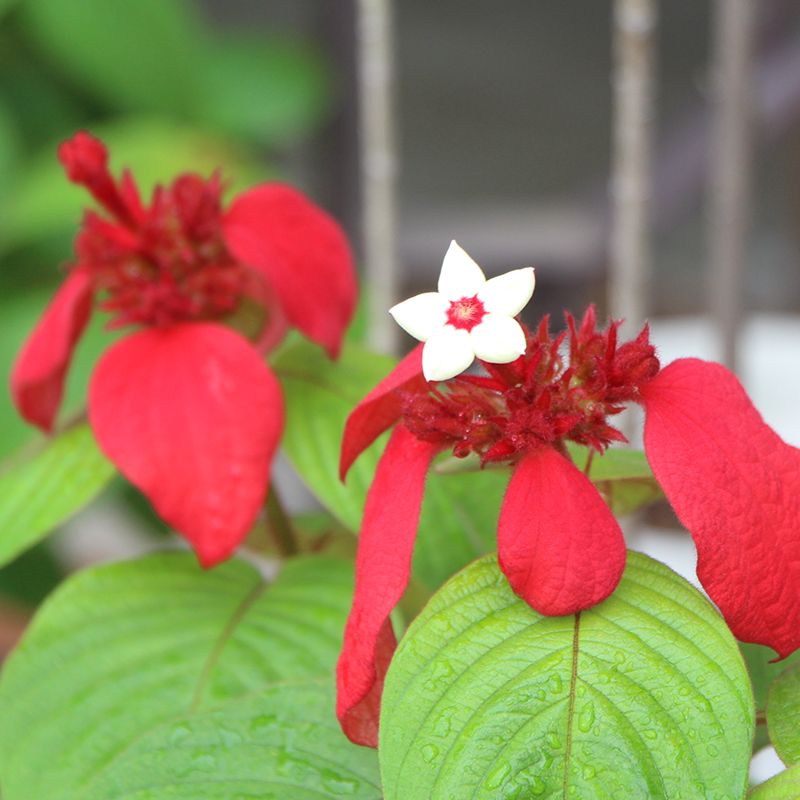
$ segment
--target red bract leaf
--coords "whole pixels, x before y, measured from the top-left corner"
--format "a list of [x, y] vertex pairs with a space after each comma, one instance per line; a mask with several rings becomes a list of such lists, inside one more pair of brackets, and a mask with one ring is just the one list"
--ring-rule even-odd
[[332, 358], [338, 354], [344, 332], [353, 314], [357, 292], [353, 260], [346, 237], [336, 221], [295, 189], [281, 184], [259, 185], [238, 196], [224, 216], [223, 229], [227, 246], [238, 260], [261, 273], [274, 289], [289, 320], [310, 338], [325, 347]]
[[394, 424], [401, 415], [403, 402], [401, 392], [426, 392], [427, 383], [422, 374], [422, 343], [404, 357], [399, 363], [353, 410], [346, 421], [343, 437], [340, 460], [340, 479], [344, 479], [351, 465], [362, 452], [382, 433]]
[[355, 743], [377, 747], [378, 715], [383, 679], [395, 645], [389, 616], [407, 586], [427, 470], [438, 448], [434, 445], [418, 440], [404, 426], [398, 426], [393, 432], [378, 466], [366, 503], [356, 564], [356, 578], [353, 604], [345, 631], [343, 648], [337, 668], [337, 714], [345, 734]]
[[735, 376], [721, 365], [694, 359], [681, 359], [669, 365], [645, 387], [642, 393], [646, 412], [645, 447], [650, 465], [681, 521], [692, 534], [698, 551], [698, 578], [738, 639], [768, 645], [784, 658], [800, 646], [800, 451], [784, 443], [764, 422]]
[[115, 344], [101, 359], [92, 378], [89, 397], [90, 420], [101, 447], [122, 473], [150, 499], [160, 516], [192, 543], [203, 566], [210, 566], [229, 556], [249, 531], [263, 503], [271, 463], [283, 428], [283, 400], [278, 382], [255, 351], [239, 334], [213, 323], [185, 323], [162, 329], [154, 328], [137, 332]]
[[571, 462], [552, 448], [545, 448], [525, 457], [515, 468], [504, 499], [498, 526], [498, 556], [500, 565], [515, 592], [539, 612], [546, 615], [571, 614], [601, 602], [616, 588], [625, 566], [626, 552], [623, 536], [618, 524], [594, 486]]
[[19, 354], [11, 374], [11, 393], [20, 414], [29, 422], [48, 432], [52, 429], [55, 417], [61, 402], [65, 377], [76, 342], [80, 337], [90, 317], [92, 302], [92, 287], [87, 271], [79, 268], [72, 270], [57, 292]]

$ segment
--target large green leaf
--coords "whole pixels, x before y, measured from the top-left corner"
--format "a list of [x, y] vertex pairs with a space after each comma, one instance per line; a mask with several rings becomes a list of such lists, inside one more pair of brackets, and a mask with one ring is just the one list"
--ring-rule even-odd
[[[755, 702], [755, 706], [758, 711], [765, 711], [767, 704], [768, 691], [772, 682], [790, 665], [800, 665], [800, 650], [787, 659], [780, 662], [774, 662], [775, 651], [768, 647], [751, 643], [740, 642], [739, 646], [744, 658], [751, 681]], [[757, 725], [753, 746], [754, 752], [769, 744], [769, 738], [766, 724]]]
[[[354, 407], [394, 366], [392, 359], [371, 352], [355, 344], [347, 344], [337, 362], [330, 362], [318, 347], [303, 342], [284, 349], [275, 365], [286, 394], [287, 422], [283, 444], [290, 461], [316, 497], [349, 529], [358, 531], [368, 489], [386, 440], [384, 436], [360, 456], [351, 469], [344, 484], [338, 478], [339, 453], [345, 421]], [[508, 477], [507, 470], [459, 474], [431, 474], [427, 483], [414, 559], [414, 574], [428, 589], [434, 589], [465, 564], [494, 547], [498, 513]]]
[[800, 796], [800, 767], [794, 767], [781, 773], [755, 788], [748, 796], [751, 800], [797, 800]]
[[388, 671], [382, 703], [380, 761], [386, 800], [467, 797], [477, 800], [525, 800], [538, 797], [615, 798], [741, 798], [745, 791], [754, 719], [752, 698], [744, 665], [734, 640], [718, 613], [694, 588], [663, 565], [632, 552], [622, 581], [612, 598], [576, 617], [541, 617], [514, 594], [492, 556], [484, 557], [451, 580], [431, 601], [404, 636]]
[[800, 665], [788, 669], [773, 682], [769, 690], [767, 705], [767, 720], [770, 739], [781, 759], [787, 764], [800, 764]]
[[79, 0], [24, 0], [19, 7], [26, 34], [40, 47], [45, 56], [80, 87], [115, 109], [160, 112], [186, 117], [203, 101], [198, 65], [206, 54], [204, 32], [191, 4], [182, 0]]
[[173, 553], [91, 569], [71, 579], [47, 601], [6, 667], [0, 682], [0, 771], [4, 800], [145, 798], [340, 797], [333, 788], [337, 782], [359, 798], [379, 798], [374, 753], [353, 746], [335, 728], [330, 680], [351, 595], [352, 567], [348, 562], [314, 556], [287, 562], [277, 580], [269, 585], [252, 565], [235, 560], [204, 573], [189, 554]]
[[283, 350], [274, 365], [283, 386], [287, 412], [286, 427], [282, 444], [289, 459], [301, 477], [321, 503], [350, 530], [359, 530], [365, 497], [385, 442], [384, 436], [360, 456], [349, 472], [346, 483], [339, 481], [339, 456], [342, 434], [347, 417], [355, 406], [395, 365], [392, 359], [369, 351], [356, 345], [346, 345], [337, 361], [331, 362], [320, 348], [303, 341], [290, 346]]
[[241, 35], [220, 40], [211, 47], [205, 60], [197, 65], [201, 73], [206, 101], [199, 110], [200, 119], [229, 133], [249, 139], [262, 145], [276, 145], [296, 142], [299, 138], [307, 137], [321, 120], [329, 106], [330, 88], [329, 70], [318, 52], [305, 45], [282, 38], [270, 38]]
[[114, 468], [100, 452], [88, 425], [80, 424], [68, 429], [54, 438], [42, 443], [31, 452], [25, 452], [7, 462], [0, 477], [0, 565], [6, 563], [39, 540], [91, 501], [105, 486], [115, 473]]
[[90, 787], [90, 794], [80, 796], [97, 800], [116, 800], [121, 797], [139, 800], [231, 800], [236, 797], [257, 800], [313, 800], [348, 797], [357, 800], [378, 800], [380, 796], [374, 753], [348, 744], [340, 731], [334, 714], [333, 687], [329, 679], [311, 679], [281, 683], [209, 711], [178, 716], [153, 728], [119, 755], [112, 771], [104, 772]]

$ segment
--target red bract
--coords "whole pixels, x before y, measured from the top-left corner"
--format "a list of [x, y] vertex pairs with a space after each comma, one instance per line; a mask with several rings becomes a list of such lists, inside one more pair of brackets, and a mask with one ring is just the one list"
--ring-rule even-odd
[[[280, 184], [260, 185], [237, 196], [227, 210], [222, 208], [220, 179], [181, 174], [169, 187], [156, 187], [149, 205], [143, 204], [132, 176], [126, 170], [118, 182], [109, 173], [107, 152], [102, 143], [83, 131], [61, 145], [58, 154], [70, 180], [85, 186], [107, 213], [87, 212], [77, 240], [75, 264], [19, 355], [11, 376], [12, 395], [23, 418], [46, 431], [52, 430], [72, 352], [89, 319], [94, 301], [112, 316], [111, 327], [134, 326], [138, 329], [109, 348], [93, 373], [89, 394], [89, 418], [101, 448], [128, 478], [146, 494], [164, 520], [188, 538], [205, 567], [227, 558], [251, 528], [263, 502], [271, 463], [283, 428], [283, 402], [279, 384], [262, 357], [291, 323], [336, 356], [356, 300], [355, 275], [347, 240], [336, 222], [296, 190]], [[238, 311], [247, 306], [259, 310], [260, 328], [249, 340], [233, 329]]]
[[631, 402], [643, 403], [647, 417], [645, 444], [649, 460], [671, 503], [698, 543], [698, 575], [739, 638], [772, 646], [783, 657], [800, 646], [800, 539], [795, 533], [800, 514], [800, 454], [782, 442], [763, 422], [733, 375], [719, 365], [683, 359], [660, 371], [646, 327], [633, 342], [617, 343], [618, 322], [599, 333], [591, 307], [578, 327], [568, 314], [568, 331], [552, 338], [546, 319], [535, 333], [527, 332], [527, 353], [508, 365], [483, 363], [487, 376], [463, 375], [443, 383], [430, 384], [421, 379], [421, 345], [350, 414], [342, 446], [342, 472], [382, 431], [396, 424], [368, 495], [359, 544], [355, 594], [338, 668], [338, 717], [347, 736], [357, 743], [376, 746], [380, 688], [395, 643], [388, 616], [407, 585], [425, 474], [435, 453], [448, 449], [458, 456], [476, 453], [484, 464], [501, 461], [514, 467], [498, 524], [498, 560], [514, 591], [543, 615], [573, 614], [605, 599], [616, 587], [625, 566], [625, 544], [617, 522], [591, 482], [570, 460], [564, 443], [571, 440], [599, 452], [624, 437], [607, 421]]

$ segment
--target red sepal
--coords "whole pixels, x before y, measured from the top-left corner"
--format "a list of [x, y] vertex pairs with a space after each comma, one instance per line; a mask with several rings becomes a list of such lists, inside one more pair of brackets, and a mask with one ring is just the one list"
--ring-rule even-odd
[[682, 523], [692, 535], [698, 551], [697, 576], [738, 639], [770, 646], [783, 658], [800, 646], [800, 451], [784, 443], [762, 419], [735, 376], [721, 365], [694, 359], [681, 359], [669, 365], [641, 391], [646, 412], [645, 449], [653, 471]]
[[74, 348], [90, 317], [92, 306], [92, 286], [87, 270], [75, 267], [60, 287], [18, 355], [11, 374], [11, 393], [15, 404], [23, 418], [45, 431], [50, 433], [62, 398], [65, 378]]
[[385, 673], [395, 647], [395, 640], [389, 617], [407, 587], [426, 475], [431, 461], [438, 449], [436, 445], [418, 440], [404, 426], [398, 426], [392, 434], [379, 464], [367, 498], [358, 549], [354, 598], [344, 635], [343, 649], [337, 667], [337, 716], [346, 735], [356, 744], [377, 747], [377, 739], [380, 699]]
[[616, 520], [592, 483], [573, 463], [552, 448], [546, 448], [527, 456], [516, 466], [504, 498], [498, 525], [498, 560], [514, 591], [540, 613], [553, 616], [571, 614], [599, 603], [614, 591], [623, 573], [626, 557], [624, 538]]
[[359, 402], [347, 419], [344, 430], [340, 459], [340, 479], [344, 479], [352, 464], [362, 452], [374, 442], [377, 437], [398, 421], [402, 412], [402, 399], [401, 392], [427, 392], [427, 383], [422, 374], [422, 355], [423, 345], [420, 344], [399, 362], [395, 368]]
[[276, 183], [257, 186], [237, 197], [223, 217], [223, 230], [226, 244], [236, 259], [261, 273], [276, 293], [289, 321], [310, 338], [325, 347], [332, 358], [338, 354], [344, 333], [354, 311], [357, 295], [356, 278], [352, 255], [345, 234], [335, 220], [298, 191], [288, 186]]
[[283, 401], [279, 384], [255, 350], [238, 333], [214, 323], [183, 323], [172, 327], [144, 329], [116, 343], [100, 360], [92, 377], [89, 396], [89, 419], [102, 449], [126, 477], [148, 497], [161, 517], [191, 542], [202, 565], [208, 567], [228, 557], [247, 534], [263, 504], [271, 464], [283, 427]]

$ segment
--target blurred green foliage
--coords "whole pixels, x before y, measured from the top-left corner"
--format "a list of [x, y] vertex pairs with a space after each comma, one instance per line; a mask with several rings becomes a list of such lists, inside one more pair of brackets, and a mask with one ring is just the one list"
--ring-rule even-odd
[[[130, 166], [146, 196], [155, 184], [168, 182], [181, 171], [194, 171], [207, 175], [220, 168], [231, 192], [278, 175], [280, 160], [287, 150], [308, 139], [324, 123], [333, 105], [333, 83], [325, 58], [315, 45], [269, 29], [222, 30], [208, 19], [200, 2], [185, 0], [0, 0], [0, 320], [0, 366], [5, 384], [17, 350], [39, 316], [71, 258], [73, 241], [83, 209], [91, 203], [85, 191], [68, 183], [56, 158], [57, 144], [81, 128], [91, 130], [108, 144], [114, 171]], [[81, 346], [68, 384], [66, 415], [81, 407], [92, 365], [110, 340], [98, 318]], [[37, 434], [19, 420], [5, 388], [0, 393], [0, 459]]]

